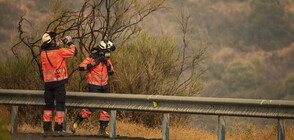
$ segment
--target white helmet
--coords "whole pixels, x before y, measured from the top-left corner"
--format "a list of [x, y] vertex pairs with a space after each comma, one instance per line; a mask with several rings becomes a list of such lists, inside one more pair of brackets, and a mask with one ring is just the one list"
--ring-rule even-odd
[[94, 48], [93, 49], [103, 50], [110, 51], [108, 52], [113, 51], [115, 50], [115, 47], [112, 42], [106, 39], [102, 40], [104, 41], [100, 41], [98, 45]]
[[55, 40], [55, 38], [57, 34], [55, 32], [47, 31], [46, 31], [44, 35], [42, 37], [42, 42], [45, 43], [50, 43], [54, 38]]

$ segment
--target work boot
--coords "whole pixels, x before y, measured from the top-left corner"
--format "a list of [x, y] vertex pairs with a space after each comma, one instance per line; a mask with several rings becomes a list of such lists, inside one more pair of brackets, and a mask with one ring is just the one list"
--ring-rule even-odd
[[61, 131], [54, 131], [53, 133], [53, 137], [65, 137], [70, 135], [70, 134], [63, 130]]
[[82, 122], [84, 118], [81, 118], [83, 117], [79, 114], [78, 114], [74, 121], [72, 121], [70, 125], [70, 131], [71, 129], [72, 133], [75, 133], [78, 126], [80, 122]]
[[44, 137], [48, 137], [52, 136], [52, 126], [51, 122], [44, 122], [43, 124], [43, 128], [44, 132], [43, 135]]
[[99, 130], [99, 134], [102, 135], [108, 136], [110, 134], [105, 130], [107, 129], [100, 128]]
[[75, 133], [78, 125], [78, 122], [71, 122], [70, 127], [70, 131], [71, 129], [72, 133]]
[[52, 129], [51, 131], [44, 131], [43, 136], [44, 137], [51, 137], [53, 132], [52, 133]]
[[63, 123], [59, 123], [55, 122], [54, 131], [53, 133], [53, 137], [58, 137], [69, 136], [69, 132], [68, 134], [67, 132], [63, 130]]
[[109, 134], [106, 130], [106, 129], [108, 125], [108, 121], [100, 121], [100, 125], [99, 134], [102, 135], [107, 135], [108, 137]]

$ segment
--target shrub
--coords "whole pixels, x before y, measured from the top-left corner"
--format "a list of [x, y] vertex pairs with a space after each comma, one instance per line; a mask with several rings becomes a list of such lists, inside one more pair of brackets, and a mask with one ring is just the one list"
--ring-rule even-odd
[[11, 89], [42, 89], [43, 87], [43, 83], [38, 71], [38, 69], [35, 64], [31, 62], [28, 56], [24, 55], [17, 58], [13, 58], [7, 59], [7, 61], [0, 63], [0, 88]]
[[178, 54], [175, 49], [176, 47], [175, 41], [168, 37], [164, 36], [149, 35], [146, 33], [142, 33], [132, 40], [127, 44], [118, 52], [113, 54], [113, 59], [115, 70], [115, 75], [110, 79], [112, 82], [114, 90], [119, 93], [138, 94], [169, 94], [164, 92], [173, 81], [177, 71], [176, 67]]
[[292, 73], [288, 73], [285, 79], [285, 81], [283, 87], [283, 91], [284, 95], [289, 96], [287, 97], [292, 97], [293, 99], [294, 95], [294, 72], [290, 72]]
[[293, 31], [291, 28], [291, 23], [289, 19], [288, 13], [286, 11], [284, 7], [284, 5], [279, 2], [271, 0], [258, 0], [256, 1], [252, 1], [252, 9], [250, 12], [249, 19], [248, 17], [249, 23], [249, 32], [248, 41], [257, 46], [260, 47], [264, 50], [268, 51], [275, 50], [288, 45], [292, 42], [293, 38]]
[[251, 63], [248, 63], [242, 62], [238, 60], [235, 60], [232, 62], [226, 67], [225, 72], [222, 76], [222, 78], [224, 81], [228, 86], [231, 91], [240, 91], [246, 89], [251, 89], [256, 87], [257, 78], [257, 74], [254, 67]]
[[4, 124], [4, 120], [0, 118], [0, 139], [3, 140], [11, 140], [11, 136], [9, 134], [7, 130], [7, 128]]

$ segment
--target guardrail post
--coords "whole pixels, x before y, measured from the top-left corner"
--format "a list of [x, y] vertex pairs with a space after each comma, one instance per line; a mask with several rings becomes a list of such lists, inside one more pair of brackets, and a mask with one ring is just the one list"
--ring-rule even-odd
[[285, 124], [285, 120], [281, 119], [278, 119], [278, 140], [285, 140], [285, 127], [284, 129]]
[[64, 115], [63, 128], [64, 131], [66, 131], [67, 123], [67, 108], [65, 108]]
[[110, 113], [110, 119], [109, 130], [109, 134], [110, 138], [115, 138], [116, 136], [116, 110], [111, 110]]
[[218, 140], [225, 140], [225, 123], [224, 116], [222, 116], [218, 115]]
[[17, 118], [18, 114], [18, 106], [12, 106], [11, 113], [11, 134], [18, 132], [17, 131], [17, 120], [18, 116]]
[[169, 140], [169, 120], [170, 116], [169, 118], [169, 113], [163, 113], [162, 124], [162, 140]]

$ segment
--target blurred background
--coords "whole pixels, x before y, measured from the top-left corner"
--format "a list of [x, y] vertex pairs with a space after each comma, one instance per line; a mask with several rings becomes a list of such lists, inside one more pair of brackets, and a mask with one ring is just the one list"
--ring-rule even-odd
[[[175, 40], [179, 47], [182, 42], [182, 34], [179, 28], [177, 17], [184, 11], [190, 16], [188, 33], [189, 37], [189, 44], [192, 49], [207, 48], [201, 65], [208, 69], [201, 78], [204, 88], [200, 96], [215, 97], [261, 98], [268, 99], [293, 99], [294, 89], [294, 73], [293, 50], [294, 44], [292, 44], [294, 36], [294, 2], [291, 0], [193, 0], [185, 0], [181, 1], [173, 0], [169, 0], [164, 2], [166, 8], [160, 9], [146, 17], [142, 22], [141, 27], [145, 32], [165, 35], [167, 34]], [[24, 15], [35, 26], [41, 29], [48, 19], [52, 5], [51, 1], [28, 0], [28, 1], [1, 0], [0, 36], [1, 49], [0, 54], [1, 62], [13, 57], [11, 50], [12, 45], [16, 44], [17, 30], [17, 25], [21, 15]], [[77, 0], [74, 2], [67, 1], [67, 8], [75, 10], [80, 10], [83, 0]], [[188, 50], [187, 53], [191, 53], [196, 52]]]
[[[117, 73], [110, 78], [112, 92], [134, 94], [151, 94], [210, 97], [290, 100], [294, 100], [294, 0], [167, 0], [162, 3], [151, 0], [147, 2], [134, 0], [136, 11], [148, 4], [156, 8], [136, 25], [135, 30], [123, 31], [130, 35], [129, 39], [111, 34], [108, 38], [114, 38], [113, 42], [117, 44], [117, 50], [111, 56]], [[29, 0], [0, 0], [0, 88], [25, 89], [43, 89], [43, 84], [38, 72], [38, 54], [36, 60], [32, 55], [31, 51], [39, 52], [40, 42], [36, 43], [36, 48], [26, 48], [24, 42], [33, 42], [39, 39], [46, 30], [47, 25], [58, 17], [58, 12], [71, 11], [80, 11], [85, 1], [81, 0], [69, 1], [55, 0], [51, 1]], [[272, 131], [276, 131], [275, 120], [244, 119], [240, 122], [240, 118], [226, 119], [232, 128], [228, 129], [235, 133], [237, 127], [243, 130], [244, 139], [252, 139], [258, 135], [265, 135], [259, 139], [272, 139], [268, 136], [276, 137]], [[87, 91], [84, 75], [73, 69], [83, 60], [88, 53], [83, 44], [89, 44], [89, 41], [74, 39], [75, 43], [81, 53], [76, 59], [67, 61], [69, 71], [72, 71], [72, 76], [67, 87], [67, 91]], [[210, 132], [216, 130], [216, 118], [203, 116], [189, 115], [175, 115], [175, 122], [188, 118], [194, 123], [186, 122], [194, 128], [204, 129]], [[120, 116], [122, 120], [127, 120], [133, 122], [142, 123], [146, 126], [153, 127], [160, 124], [160, 118], [146, 113], [121, 112]], [[20, 41], [19, 24], [26, 35], [21, 37], [26, 41]], [[69, 110], [69, 120], [75, 115], [76, 110]], [[152, 123], [144, 121], [150, 117], [159, 121]], [[76, 33], [70, 33], [58, 28], [57, 30], [76, 37]], [[263, 132], [265, 126], [270, 125], [270, 132]], [[6, 112], [7, 108], [2, 105], [0, 113]], [[30, 118], [41, 118], [41, 110], [37, 115]], [[150, 115], [142, 120], [136, 116]], [[22, 108], [22, 112], [28, 112], [29, 108]], [[25, 18], [25, 22], [20, 22], [21, 16]], [[41, 126], [40, 121], [32, 125]], [[29, 123], [24, 119], [29, 116], [23, 116], [23, 122]], [[259, 123], [257, 128], [252, 126]], [[50, 26], [50, 30], [55, 29]], [[136, 34], [131, 35], [131, 31]], [[86, 121], [85, 126], [89, 125]], [[102, 36], [97, 34], [98, 38]]]

